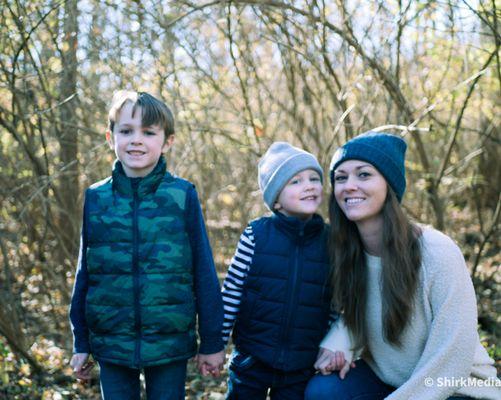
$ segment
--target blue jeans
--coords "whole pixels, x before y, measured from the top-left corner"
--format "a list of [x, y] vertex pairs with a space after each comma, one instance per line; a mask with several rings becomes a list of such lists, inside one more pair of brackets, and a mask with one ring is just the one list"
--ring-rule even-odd
[[[395, 388], [386, 384], [380, 380], [367, 364], [361, 359], [356, 362], [356, 368], [351, 368], [343, 380], [340, 379], [338, 373], [334, 373], [329, 375], [324, 376], [319, 374], [315, 375], [309, 382], [305, 392], [305, 400], [329, 399], [344, 400], [378, 400], [383, 399], [395, 390]], [[449, 397], [448, 400], [467, 400], [467, 397]]]
[[[167, 364], [143, 368], [145, 378], [147, 399], [150, 400], [183, 400], [185, 396], [185, 386], [187, 361], [183, 360]], [[103, 362], [99, 362], [100, 370], [100, 376], [101, 392], [103, 400], [139, 400], [141, 391], [140, 386], [140, 370], [114, 364]]]
[[240, 352], [235, 349], [230, 362], [227, 400], [266, 400], [268, 392], [272, 400], [303, 400], [304, 396], [304, 391], [308, 381], [314, 372], [312, 368], [296, 371], [291, 371], [287, 372], [273, 368], [261, 362], [251, 355]]
[[340, 379], [338, 373], [323, 376], [318, 374], [313, 377], [308, 384], [305, 394], [305, 400], [329, 399], [344, 400], [372, 400], [383, 399], [396, 389], [386, 384], [380, 380], [363, 360], [357, 360], [356, 367], [351, 369], [343, 380]]

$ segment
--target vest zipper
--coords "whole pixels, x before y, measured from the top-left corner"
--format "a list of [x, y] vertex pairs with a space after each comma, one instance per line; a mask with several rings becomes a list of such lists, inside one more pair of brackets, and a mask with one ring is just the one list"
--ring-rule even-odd
[[287, 299], [286, 322], [282, 331], [281, 340], [282, 345], [277, 363], [283, 367], [285, 363], [285, 357], [290, 335], [293, 318], [293, 312], [296, 308], [297, 298], [297, 292], [300, 285], [297, 284], [300, 266], [300, 257], [302, 257], [302, 248], [303, 244], [304, 228], [302, 227], [299, 232], [299, 236], [300, 238], [295, 250], [294, 266], [292, 273], [291, 287], [289, 291], [289, 295]]
[[134, 366], [140, 367], [141, 324], [140, 303], [139, 294], [140, 296], [139, 277], [139, 263], [138, 259], [139, 241], [138, 214], [139, 203], [138, 188], [139, 180], [132, 179], [133, 197], [133, 246], [132, 263], [133, 281], [134, 303], [134, 316], [135, 324], [134, 328], [136, 336], [134, 359]]

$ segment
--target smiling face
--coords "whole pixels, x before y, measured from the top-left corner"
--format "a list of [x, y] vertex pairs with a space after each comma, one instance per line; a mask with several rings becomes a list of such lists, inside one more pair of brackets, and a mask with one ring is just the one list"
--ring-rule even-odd
[[322, 200], [322, 185], [321, 178], [318, 172], [312, 169], [308, 169], [300, 172], [290, 179], [280, 193], [278, 198], [275, 203], [274, 208], [283, 214], [289, 216], [293, 216], [305, 220], [309, 219], [317, 210]]
[[129, 177], [143, 177], [150, 173], [156, 165], [160, 157], [172, 144], [174, 139], [174, 135], [170, 135], [166, 140], [164, 130], [159, 125], [146, 126], [142, 126], [142, 111], [141, 107], [134, 108], [134, 104], [129, 101], [122, 106], [112, 132], [107, 132], [107, 139], [110, 146], [115, 152], [117, 158], [121, 161], [125, 174]]
[[385, 179], [377, 169], [367, 162], [358, 160], [347, 160], [338, 166], [334, 173], [334, 196], [339, 206], [348, 219], [356, 223], [359, 228], [363, 224], [373, 223], [382, 224], [382, 216], [381, 212], [387, 195], [388, 187]]

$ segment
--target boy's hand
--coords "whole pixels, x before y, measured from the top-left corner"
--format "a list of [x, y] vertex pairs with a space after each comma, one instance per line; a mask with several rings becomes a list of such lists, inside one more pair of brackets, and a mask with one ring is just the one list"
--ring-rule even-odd
[[339, 376], [343, 380], [347, 373], [350, 369], [355, 367], [354, 362], [350, 362], [346, 361], [344, 356], [344, 352], [340, 351], [333, 352], [325, 348], [321, 348], [317, 357], [317, 360], [314, 365], [314, 368], [318, 370], [323, 375], [328, 375], [334, 371], [339, 370]]
[[91, 379], [91, 371], [94, 366], [94, 362], [89, 359], [89, 353], [77, 353], [72, 356], [70, 362], [70, 366], [72, 367], [75, 374], [77, 378], [81, 380], [86, 381]]
[[221, 352], [210, 354], [198, 354], [196, 357], [197, 366], [199, 371], [203, 376], [208, 376], [209, 372], [213, 377], [220, 377], [220, 370], [222, 369], [225, 359], [225, 354], [224, 350], [219, 351]]

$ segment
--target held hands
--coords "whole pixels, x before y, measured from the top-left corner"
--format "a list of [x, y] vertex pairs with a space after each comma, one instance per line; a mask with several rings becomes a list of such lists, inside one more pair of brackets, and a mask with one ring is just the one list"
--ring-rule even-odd
[[210, 374], [214, 377], [219, 377], [225, 360], [225, 354], [224, 350], [219, 351], [221, 352], [210, 354], [198, 354], [195, 358], [197, 363], [197, 367], [202, 376], [207, 376]]
[[70, 362], [70, 366], [72, 367], [76, 377], [83, 381], [87, 381], [91, 379], [91, 371], [94, 366], [94, 362], [91, 360], [89, 360], [89, 353], [77, 353], [72, 356]]
[[347, 361], [344, 356], [344, 352], [340, 351], [333, 352], [325, 348], [321, 347], [315, 363], [314, 368], [318, 370], [322, 375], [328, 375], [334, 371], [339, 370], [339, 375], [341, 379], [345, 379], [344, 378], [350, 369], [355, 367], [355, 363]]

